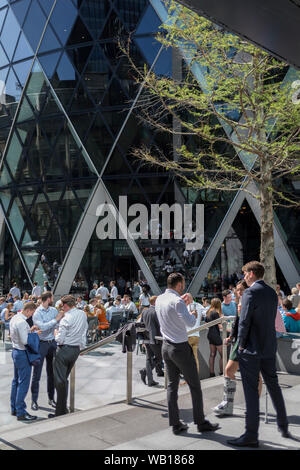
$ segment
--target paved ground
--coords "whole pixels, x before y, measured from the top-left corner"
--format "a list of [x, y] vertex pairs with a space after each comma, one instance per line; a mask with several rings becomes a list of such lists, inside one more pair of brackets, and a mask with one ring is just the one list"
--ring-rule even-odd
[[[44, 375], [41, 387], [41, 401], [42, 409], [37, 412], [39, 420], [31, 424], [19, 423], [7, 413], [9, 391], [11, 376], [11, 361], [8, 353], [2, 353], [0, 372], [2, 377], [0, 398], [1, 410], [1, 430], [0, 449], [48, 450], [61, 449], [104, 450], [108, 451], [125, 450], [183, 450], [187, 452], [195, 450], [232, 450], [225, 440], [241, 435], [244, 429], [244, 402], [241, 384], [239, 380], [235, 403], [234, 416], [225, 418], [215, 418], [211, 410], [222, 398], [223, 377], [218, 377], [201, 381], [207, 418], [214, 422], [219, 421], [221, 428], [215, 433], [205, 433], [201, 435], [197, 432], [195, 424], [191, 424], [187, 433], [174, 437], [168, 425], [166, 401], [166, 393], [163, 387], [163, 379], [160, 379], [161, 388], [151, 389], [140, 383], [138, 370], [144, 362], [144, 356], [134, 354], [134, 375], [133, 390], [135, 398], [133, 406], [125, 405], [124, 400], [126, 389], [125, 380], [126, 356], [121, 354], [119, 343], [108, 345], [101, 354], [95, 352], [90, 356], [80, 358], [76, 370], [76, 408], [82, 410], [72, 414], [50, 420], [46, 418], [49, 408], [45, 391]], [[279, 450], [300, 450], [300, 376], [281, 374], [279, 376], [286, 404], [293, 439], [283, 439], [277, 430], [274, 411], [269, 400], [268, 405], [268, 423], [265, 423], [265, 393], [261, 399], [260, 449]], [[188, 423], [192, 423], [191, 402], [187, 385], [180, 386], [179, 399], [182, 419]]]

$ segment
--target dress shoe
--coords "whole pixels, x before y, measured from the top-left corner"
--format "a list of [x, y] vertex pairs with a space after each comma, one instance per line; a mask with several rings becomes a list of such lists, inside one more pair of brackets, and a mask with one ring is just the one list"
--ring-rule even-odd
[[164, 372], [161, 372], [157, 373], [157, 376], [160, 377], [164, 377]]
[[19, 421], [29, 422], [33, 421], [37, 419], [37, 416], [33, 416], [28, 413], [25, 414], [21, 416], [18, 416], [17, 419]]
[[210, 421], [206, 420], [202, 423], [197, 425], [198, 430], [199, 432], [216, 431], [218, 428], [219, 430], [219, 424], [217, 423], [214, 424], [209, 422]]
[[139, 372], [141, 376], [141, 379], [144, 383], [146, 386], [146, 371], [145, 369], [141, 369]]
[[11, 414], [12, 416], [16, 416], [16, 411], [13, 411], [12, 409]]
[[49, 413], [48, 416], [49, 419], [57, 417], [56, 416], [56, 415], [51, 413]]
[[278, 429], [281, 434], [283, 438], [292, 438], [292, 436], [288, 430], [288, 428], [286, 428], [278, 427]]
[[230, 445], [237, 447], [248, 447], [257, 448], [259, 447], [259, 443], [258, 440], [248, 438], [244, 435], [243, 435], [238, 438], [230, 440], [227, 440], [227, 443]]
[[53, 399], [49, 399], [48, 402], [49, 405], [55, 408], [56, 407], [56, 403]]
[[160, 384], [158, 383], [160, 382], [153, 381], [147, 384], [149, 385], [147, 386], [152, 387]]
[[31, 405], [31, 409], [35, 411], [37, 411], [39, 408], [38, 404], [36, 403], [38, 402], [32, 401]]
[[187, 430], [188, 429], [188, 425], [182, 422], [177, 423], [179, 424], [173, 426], [173, 432], [176, 436], [177, 435]]

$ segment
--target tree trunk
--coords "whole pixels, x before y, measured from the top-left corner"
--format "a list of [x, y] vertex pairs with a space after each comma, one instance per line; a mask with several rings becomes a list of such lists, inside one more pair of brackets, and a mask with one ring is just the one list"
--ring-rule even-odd
[[272, 190], [271, 192], [272, 180], [271, 170], [269, 166], [268, 158], [264, 163], [265, 169], [261, 168], [263, 174], [263, 178], [260, 189], [261, 227], [260, 259], [260, 262], [264, 265], [265, 271], [264, 279], [266, 283], [275, 289], [276, 285], [276, 270], [275, 263], [274, 240], [274, 232], [273, 201]]

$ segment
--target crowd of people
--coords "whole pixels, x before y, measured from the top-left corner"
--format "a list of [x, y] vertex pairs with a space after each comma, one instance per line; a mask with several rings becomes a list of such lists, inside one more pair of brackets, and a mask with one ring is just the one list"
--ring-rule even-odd
[[[219, 354], [219, 372], [224, 375], [224, 392], [223, 401], [213, 409], [218, 416], [232, 414], [236, 387], [235, 374], [240, 367], [243, 384], [254, 377], [257, 390], [245, 391], [246, 406], [255, 413], [246, 419], [246, 435], [232, 443], [238, 446], [247, 442], [256, 447], [258, 431], [257, 418], [257, 400], [260, 395], [262, 383], [261, 372], [272, 397], [277, 405], [279, 429], [288, 436], [286, 416], [277, 383], [274, 379], [275, 363], [252, 364], [242, 362], [241, 351], [248, 350], [256, 357], [258, 349], [269, 349], [270, 357], [275, 358], [273, 331], [277, 337], [286, 333], [300, 333], [300, 282], [286, 296], [278, 284], [275, 291], [263, 282], [263, 266], [255, 262], [243, 268], [246, 277], [222, 292], [222, 297], [204, 298], [197, 302], [189, 293], [184, 294], [185, 282], [183, 275], [175, 272], [168, 275], [166, 292], [158, 296], [151, 296], [149, 285], [137, 282], [117, 284], [112, 280], [107, 287], [102, 281], [93, 285], [86, 300], [81, 296], [64, 295], [54, 303], [53, 295], [47, 281], [42, 288], [35, 282], [30, 294], [25, 292], [22, 297], [17, 282], [13, 284], [8, 294], [0, 298], [1, 322], [9, 332], [13, 348], [14, 375], [11, 391], [11, 413], [21, 421], [31, 421], [37, 418], [27, 412], [25, 398], [31, 385], [31, 410], [38, 411], [39, 386], [44, 362], [46, 362], [47, 386], [49, 405], [55, 408], [55, 414], [49, 414], [49, 418], [67, 413], [68, 377], [81, 349], [87, 344], [89, 319], [96, 319], [98, 330], [102, 333], [109, 329], [114, 313], [118, 312], [126, 321], [130, 319], [142, 324], [144, 328], [145, 367], [139, 371], [142, 381], [150, 387], [158, 384], [153, 377], [154, 368], [158, 377], [164, 375], [164, 368], [168, 369], [168, 394], [169, 420], [175, 434], [185, 431], [188, 427], [178, 419], [177, 390], [181, 374], [189, 386], [192, 396], [194, 419], [200, 432], [217, 430], [218, 426], [205, 420], [199, 374], [198, 350], [200, 337], [199, 331], [193, 331], [203, 322], [209, 323], [222, 317], [234, 317], [232, 328], [226, 339], [226, 344], [232, 343], [229, 360], [223, 372], [222, 323], [209, 327], [207, 336], [210, 350], [209, 361], [210, 377], [215, 377], [215, 358]], [[254, 308], [258, 311], [265, 307], [266, 313], [255, 319], [255, 314], [249, 319], [251, 307], [257, 289], [259, 302]], [[266, 333], [263, 342], [260, 322], [268, 324], [270, 337], [269, 344]], [[266, 300], [263, 295], [269, 296], [269, 304], [264, 307]], [[35, 338], [38, 334], [38, 347], [35, 351]], [[251, 331], [251, 322], [257, 322]], [[256, 282], [256, 289], [250, 294]]]

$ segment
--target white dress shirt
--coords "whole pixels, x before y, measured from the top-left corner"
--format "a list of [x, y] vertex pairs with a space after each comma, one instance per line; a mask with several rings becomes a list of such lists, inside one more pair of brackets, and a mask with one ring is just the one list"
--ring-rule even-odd
[[115, 298], [113, 299], [115, 300], [118, 294], [118, 290], [116, 286], [113, 286], [111, 290], [111, 297]]
[[200, 336], [200, 332], [195, 332], [191, 334], [189, 334], [189, 331], [193, 329], [198, 328], [200, 325], [201, 319], [206, 316], [204, 310], [200, 303], [194, 302], [187, 306], [188, 310], [190, 313], [195, 310], [196, 310], [198, 316], [197, 317], [195, 325], [192, 327], [187, 327], [188, 336], [190, 337], [193, 336], [199, 337]]
[[9, 292], [12, 296], [13, 298], [17, 296], [20, 297], [21, 297], [20, 289], [17, 287], [12, 287]]
[[97, 289], [96, 294], [97, 295], [101, 295], [102, 299], [103, 300], [107, 300], [109, 294], [109, 290], [104, 286], [101, 286]]
[[86, 345], [86, 335], [88, 327], [87, 317], [84, 311], [74, 307], [65, 313], [64, 317], [61, 319], [58, 332], [55, 338], [58, 345], [62, 345], [79, 346], [83, 349]]
[[25, 346], [28, 341], [28, 335], [30, 332], [30, 328], [27, 322], [27, 317], [20, 312], [13, 316], [10, 322], [10, 334], [12, 345], [14, 349], [22, 350], [26, 350]]
[[182, 343], [188, 341], [188, 337], [186, 327], [195, 327], [196, 320], [194, 316], [190, 314], [185, 303], [179, 294], [174, 289], [166, 289], [165, 293], [157, 297], [155, 308], [160, 325], [161, 332], [164, 339], [171, 341], [173, 343]]
[[38, 286], [34, 286], [32, 290], [32, 296], [36, 297], [40, 297], [42, 292], [41, 291], [41, 287], [37, 285]]
[[125, 310], [129, 310], [133, 312], [134, 314], [138, 314], [138, 311], [136, 306], [134, 302], [132, 301], [128, 302], [130, 303], [123, 305], [125, 306]]

